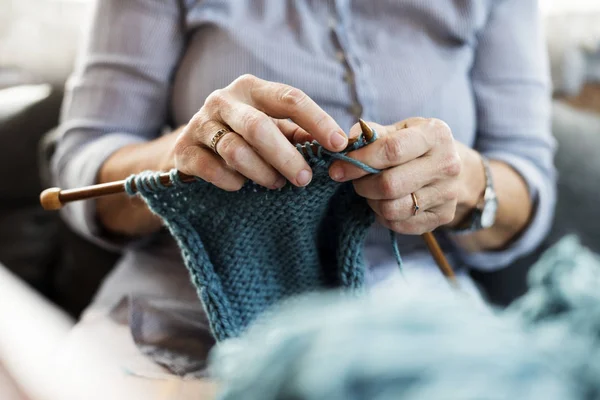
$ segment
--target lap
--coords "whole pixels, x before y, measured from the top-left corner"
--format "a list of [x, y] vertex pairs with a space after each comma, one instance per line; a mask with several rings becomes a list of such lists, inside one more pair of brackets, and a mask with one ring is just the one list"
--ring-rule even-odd
[[119, 325], [111, 320], [105, 311], [89, 310], [69, 334], [56, 361], [56, 367], [54, 371], [62, 382], [60, 398], [66, 400], [86, 398], [92, 400], [98, 399], [161, 400], [213, 399], [215, 395], [215, 385], [207, 379], [188, 379], [175, 376], [145, 357], [136, 347], [131, 337], [128, 327]]

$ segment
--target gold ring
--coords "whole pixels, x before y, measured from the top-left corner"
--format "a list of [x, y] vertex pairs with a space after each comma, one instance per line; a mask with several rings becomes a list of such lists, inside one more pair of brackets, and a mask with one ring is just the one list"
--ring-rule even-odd
[[217, 146], [218, 142], [228, 133], [231, 133], [231, 130], [227, 128], [223, 128], [216, 132], [212, 138], [211, 139], [209, 147], [218, 155]]
[[411, 193], [411, 195], [413, 202], [414, 206], [413, 207], [413, 216], [415, 216], [417, 215], [420, 208], [418, 202], [417, 198], [415, 194], [416, 193]]

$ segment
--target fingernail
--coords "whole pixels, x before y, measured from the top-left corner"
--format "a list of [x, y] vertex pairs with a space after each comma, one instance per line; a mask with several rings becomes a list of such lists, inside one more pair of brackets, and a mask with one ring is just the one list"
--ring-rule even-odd
[[331, 178], [336, 181], [342, 181], [344, 178], [344, 172], [342, 167], [337, 166], [331, 168], [330, 173]]
[[311, 180], [311, 171], [304, 169], [299, 172], [296, 179], [299, 186], [305, 186], [309, 184]]
[[286, 182], [286, 181], [285, 177], [282, 176], [281, 175], [273, 185], [272, 189], [279, 189], [285, 186]]
[[337, 131], [335, 132], [334, 132], [331, 138], [331, 144], [334, 148], [341, 149], [346, 145], [347, 138], [345, 134]]

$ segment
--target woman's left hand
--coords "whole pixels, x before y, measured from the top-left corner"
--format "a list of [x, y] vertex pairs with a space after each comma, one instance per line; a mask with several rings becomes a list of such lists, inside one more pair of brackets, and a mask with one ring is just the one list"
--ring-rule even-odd
[[[402, 234], [420, 234], [431, 231], [442, 225], [452, 225], [454, 221], [461, 221], [468, 211], [475, 206], [485, 186], [483, 167], [475, 151], [455, 141], [448, 125], [441, 120], [420, 118], [411, 118], [389, 126], [385, 126], [369, 123], [378, 133], [380, 138], [371, 144], [347, 155], [374, 168], [382, 170], [379, 174], [371, 175], [358, 167], [342, 161], [335, 161], [329, 170], [331, 178], [337, 181], [347, 181], [352, 180], [357, 194], [367, 199], [370, 206], [376, 214], [379, 221], [388, 228]], [[357, 123], [352, 129], [349, 136], [354, 137], [360, 133], [360, 127]], [[415, 206], [411, 193], [415, 194], [419, 208], [415, 215]]]

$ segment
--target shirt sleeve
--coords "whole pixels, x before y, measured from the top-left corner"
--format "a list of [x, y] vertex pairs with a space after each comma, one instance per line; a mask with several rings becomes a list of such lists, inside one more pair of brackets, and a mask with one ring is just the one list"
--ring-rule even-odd
[[[90, 29], [82, 48], [74, 72], [67, 83], [60, 125], [60, 138], [51, 164], [55, 183], [62, 188], [71, 188], [95, 184], [100, 166], [115, 151], [128, 144], [150, 140], [160, 135], [167, 117], [168, 100], [173, 72], [179, 60], [183, 47], [182, 11], [176, 0], [102, 0], [96, 2]], [[69, 204], [63, 209], [63, 217], [72, 228], [89, 239], [108, 248], [117, 246], [117, 242], [111, 242], [96, 221], [94, 201], [82, 201]]]
[[506, 266], [516, 259], [536, 249], [547, 234], [552, 223], [556, 198], [556, 174], [553, 163], [555, 143], [551, 133], [551, 92], [549, 65], [537, 0], [496, 0], [493, 6], [486, 25], [479, 35], [472, 72], [472, 82], [477, 108], [477, 139], [475, 148], [490, 159], [503, 161], [516, 170], [525, 180], [534, 206], [534, 213], [526, 230], [506, 249], [502, 251], [459, 254], [465, 263], [474, 268], [485, 270], [494, 270]]

